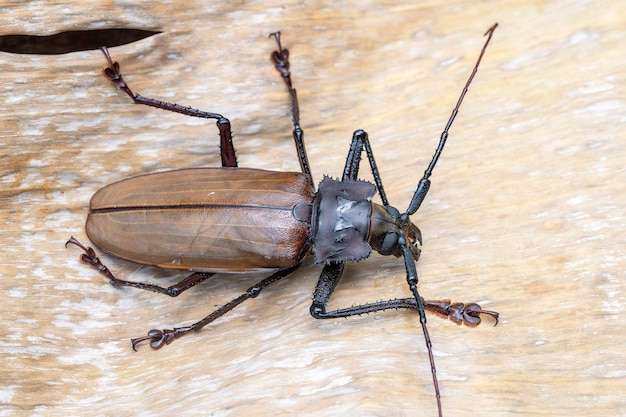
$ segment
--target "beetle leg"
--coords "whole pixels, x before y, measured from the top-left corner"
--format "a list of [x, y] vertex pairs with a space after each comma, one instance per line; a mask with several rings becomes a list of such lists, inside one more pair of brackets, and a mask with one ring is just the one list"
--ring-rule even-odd
[[101, 263], [94, 250], [90, 247], [86, 247], [72, 236], [66, 243], [66, 248], [68, 244], [73, 244], [82, 249], [85, 253], [81, 255], [81, 261], [96, 269], [107, 278], [112, 286], [117, 287], [127, 286], [140, 289], [147, 290], [175, 297], [190, 288], [206, 280], [216, 274], [210, 273], [195, 272], [181, 281], [167, 288], [148, 283], [137, 282], [122, 280], [115, 277], [105, 265]]
[[344, 269], [345, 263], [341, 262], [330, 262], [325, 265], [316, 286], [313, 297], [313, 301], [310, 310], [310, 314], [317, 319], [341, 317], [361, 314], [363, 313], [348, 311], [355, 308], [355, 307], [327, 312], [326, 307], [329, 299], [342, 275]]
[[247, 289], [245, 293], [227, 303], [199, 321], [188, 326], [160, 330], [156, 329], [151, 329], [146, 336], [131, 339], [133, 349], [136, 350], [137, 345], [144, 341], [150, 341], [150, 346], [155, 349], [158, 349], [165, 345], [169, 344], [175, 339], [183, 335], [192, 331], [199, 331], [201, 328], [227, 313], [248, 299], [257, 297], [263, 289], [272, 284], [287, 276], [297, 269], [300, 263], [290, 268], [276, 272], [269, 277], [264, 279], [253, 286]]
[[303, 131], [300, 125], [299, 108], [296, 89], [293, 87], [289, 69], [290, 65], [289, 60], [289, 53], [288, 49], [282, 47], [280, 39], [280, 32], [275, 32], [268, 35], [275, 38], [277, 44], [278, 50], [272, 52], [271, 57], [275, 67], [280, 74], [288, 89], [291, 100], [291, 110], [294, 129], [293, 136], [302, 172], [309, 176], [311, 190], [315, 190], [308, 159], [304, 143], [303, 135]]
[[466, 305], [462, 303], [456, 303], [452, 304], [448, 301], [423, 301], [417, 290], [418, 279], [414, 261], [409, 249], [403, 245], [404, 256], [407, 273], [407, 280], [414, 297], [369, 303], [331, 311], [325, 311], [329, 299], [343, 273], [344, 263], [331, 262], [325, 265], [316, 286], [310, 311], [313, 317], [320, 319], [347, 317], [391, 309], [405, 308], [418, 311], [429, 357], [432, 375], [438, 407], [439, 415], [442, 415], [440, 394], [431, 342], [426, 323], [425, 309], [431, 310], [440, 315], [448, 316], [451, 320], [458, 324], [464, 323], [469, 326], [477, 326], [481, 321], [480, 314], [486, 314], [492, 316], [498, 322], [498, 312], [484, 310], [477, 304], [473, 303]]
[[[365, 314], [392, 309], [404, 309], [419, 310], [419, 306], [415, 298], [406, 298], [368, 303], [330, 311], [326, 311], [327, 303], [342, 275], [345, 263], [339, 262], [332, 262], [325, 265], [316, 286], [310, 311], [312, 316], [318, 319], [339, 318]], [[494, 318], [497, 325], [499, 313], [492, 311], [484, 310], [477, 304], [452, 303], [448, 300], [426, 301], [420, 298], [424, 309], [431, 311], [440, 316], [448, 317], [457, 324], [465, 324], [471, 327], [478, 325], [481, 321], [480, 315], [485, 314]]]
[[[406, 300], [392, 300], [359, 305], [327, 312], [326, 307], [327, 303], [341, 276], [344, 268], [344, 263], [331, 262], [325, 265], [315, 290], [310, 312], [316, 319], [346, 317], [383, 310], [391, 308], [398, 308], [403, 305], [397, 301], [406, 302]], [[407, 246], [402, 246], [404, 253], [405, 264], [407, 272], [407, 279], [410, 288], [414, 296], [415, 305], [414, 309], [418, 311], [429, 357], [432, 377], [434, 385], [438, 408], [440, 417], [442, 415], [440, 394], [431, 342], [426, 324], [426, 318], [424, 310], [423, 299], [418, 295], [417, 286], [418, 279], [414, 261]]]
[[342, 180], [357, 180], [361, 158], [362, 151], [365, 149], [376, 185], [384, 206], [388, 206], [389, 205], [383, 186], [368, 137], [368, 134], [362, 130], [356, 130], [353, 134], [349, 152], [344, 169]]
[[104, 74], [132, 99], [135, 104], [141, 104], [191, 116], [212, 119], [217, 119], [216, 123], [219, 131], [221, 156], [223, 167], [237, 167], [237, 161], [233, 144], [230, 124], [229, 120], [220, 114], [207, 112], [190, 107], [145, 97], [134, 93], [125, 82], [120, 71], [120, 67], [119, 63], [112, 60], [106, 47], [100, 47], [110, 65], [104, 69]]
[[[432, 312], [441, 317], [447, 317], [456, 324], [463, 324], [469, 327], [475, 327], [481, 323], [481, 314], [485, 314], [491, 316], [495, 321], [494, 326], [498, 324], [499, 313], [488, 310], [483, 310], [479, 304], [473, 303], [452, 303], [448, 300], [423, 300], [424, 309]], [[326, 312], [325, 309], [326, 304], [323, 304], [323, 309], [319, 308], [319, 304], [315, 304], [315, 314], [311, 313], [314, 317], [319, 319], [334, 318], [342, 318], [393, 309], [403, 309], [418, 310], [418, 306], [414, 298], [404, 298], [363, 304]]]
[[318, 319], [338, 318], [364, 314], [390, 309], [406, 308], [418, 311], [431, 367], [431, 372], [438, 408], [439, 416], [442, 416], [441, 399], [431, 341], [426, 323], [425, 309], [431, 310], [440, 315], [446, 316], [458, 324], [464, 323], [469, 326], [477, 326], [481, 321], [481, 314], [492, 315], [497, 325], [499, 313], [492, 311], [484, 310], [477, 304], [473, 303], [466, 305], [462, 303], [456, 303], [452, 304], [448, 301], [424, 301], [417, 291], [418, 278], [414, 259], [405, 242], [402, 247], [407, 275], [407, 281], [414, 297], [369, 303], [331, 311], [325, 311], [329, 299], [343, 273], [344, 263], [340, 262], [331, 262], [326, 264], [316, 286], [310, 311], [311, 315]]
[[[415, 298], [404, 298], [363, 304], [330, 311], [326, 311], [326, 306], [331, 294], [339, 279], [340, 274], [343, 269], [343, 263], [333, 265], [329, 264], [325, 268], [318, 282], [311, 307], [311, 315], [317, 319], [342, 318], [393, 309], [403, 309], [418, 310], [418, 305]], [[499, 313], [488, 310], [483, 310], [479, 304], [473, 303], [452, 303], [448, 300], [422, 300], [424, 309], [432, 312], [441, 317], [447, 317], [457, 324], [464, 324], [470, 327], [474, 327], [481, 323], [481, 315], [485, 314], [492, 317], [495, 321], [494, 326], [498, 324]]]

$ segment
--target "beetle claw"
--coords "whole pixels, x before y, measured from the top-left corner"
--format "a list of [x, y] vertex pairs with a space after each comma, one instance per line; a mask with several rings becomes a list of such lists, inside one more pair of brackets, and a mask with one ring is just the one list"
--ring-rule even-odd
[[471, 303], [466, 306], [464, 303], [454, 303], [449, 306], [449, 316], [452, 321], [458, 324], [464, 324], [470, 327], [475, 327], [481, 323], [481, 319], [480, 314], [485, 314], [489, 315], [495, 319], [495, 326], [498, 322], [499, 313], [495, 312], [496, 311], [483, 310], [479, 304]]
[[102, 274], [107, 277], [111, 285], [115, 287], [120, 287], [123, 285], [124, 281], [119, 280], [113, 276], [113, 275], [103, 263], [100, 260], [97, 256], [93, 248], [85, 246], [77, 240], [72, 236], [65, 244], [66, 248], [70, 243], [75, 245], [85, 252], [80, 256], [80, 260], [84, 263], [99, 271]]
[[131, 339], [132, 346], [133, 350], [137, 351], [136, 350], [137, 345], [144, 341], [149, 340], [150, 344], [153, 349], [159, 349], [163, 345], [164, 341], [164, 332], [160, 330], [156, 329], [151, 329], [146, 336]]
[[160, 349], [162, 346], [170, 344], [174, 340], [178, 334], [175, 329], [167, 329], [161, 330], [155, 329], [151, 329], [146, 336], [144, 336], [137, 338], [131, 339], [132, 346], [133, 350], [137, 351], [136, 346], [144, 341], [149, 340], [150, 342], [150, 346], [154, 349]]
[[108, 51], [106, 47], [101, 47], [100, 49], [104, 54], [110, 66], [104, 68], [104, 72], [105, 76], [115, 83], [118, 87], [129, 95], [133, 100], [133, 101], [137, 102], [137, 99], [134, 93], [133, 93], [125, 82], [120, 71], [120, 66], [118, 62], [112, 60]]
[[450, 320], [459, 325], [464, 324], [470, 327], [475, 327], [481, 323], [481, 315], [484, 314], [491, 316], [496, 320], [494, 326], [498, 324], [499, 313], [488, 310], [483, 310], [479, 304], [475, 303], [463, 304], [465, 303], [451, 303], [450, 300], [441, 300], [437, 301], [425, 301], [425, 308], [443, 317], [448, 317]]
[[480, 319], [479, 314], [485, 314], [493, 317], [495, 321], [494, 326], [498, 325], [499, 317], [499, 313], [495, 312], [496, 311], [484, 310], [481, 307], [481, 306], [475, 303], [470, 303], [465, 309], [467, 316], [475, 317], [479, 319], [478, 323], [480, 323]]

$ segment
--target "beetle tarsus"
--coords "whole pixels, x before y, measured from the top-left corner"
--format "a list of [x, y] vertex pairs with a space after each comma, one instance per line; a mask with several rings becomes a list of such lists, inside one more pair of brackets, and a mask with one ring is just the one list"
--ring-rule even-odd
[[495, 321], [494, 326], [498, 324], [499, 316], [498, 312], [487, 310], [483, 310], [479, 304], [475, 303], [471, 303], [467, 304], [463, 303], [451, 303], [450, 300], [440, 300], [436, 301], [424, 301], [424, 308], [442, 317], [447, 317], [455, 323], [460, 325], [463, 324], [469, 327], [475, 327], [481, 323], [481, 315], [484, 314], [492, 317]]
[[273, 52], [271, 56], [272, 60], [274, 63], [275, 67], [279, 72], [290, 89], [292, 86], [289, 69], [290, 65], [288, 58], [289, 58], [289, 53], [288, 49], [282, 47], [280, 39], [280, 31], [269, 34], [269, 37], [273, 37], [276, 39], [278, 50]]
[[120, 89], [126, 93], [135, 101], [137, 97], [128, 86], [124, 80], [120, 72], [120, 66], [118, 62], [112, 60], [109, 53], [107, 48], [104, 46], [100, 48], [104, 54], [109, 64], [103, 71], [106, 77], [116, 84]]
[[107, 277], [112, 286], [119, 287], [121, 281], [114, 277], [110, 271], [100, 260], [96, 255], [95, 251], [90, 247], [86, 247], [72, 236], [65, 244], [65, 248], [70, 244], [74, 244], [84, 251], [85, 253], [80, 256], [81, 261], [86, 264], [97, 270], [106, 277]]
[[119, 288], [126, 286], [142, 289], [164, 294], [173, 297], [180, 295], [181, 293], [214, 275], [214, 273], [207, 273], [197, 272], [190, 275], [181, 281], [167, 288], [152, 284], [122, 280], [115, 277], [110, 271], [100, 260], [97, 256], [93, 248], [85, 246], [73, 237], [66, 242], [65, 247], [69, 244], [73, 244], [79, 247], [85, 252], [80, 258], [82, 262], [97, 270], [107, 278], [112, 286]]
[[[480, 314], [485, 314], [493, 317], [495, 322], [494, 325], [495, 326], [499, 323], [499, 313], [495, 312], [496, 311], [483, 310], [479, 304], [471, 303], [466, 305], [462, 313], [463, 319], [463, 323], [471, 327], [480, 324], [481, 321]], [[463, 304], [460, 305], [463, 306]]]
[[133, 350], [137, 351], [136, 346], [144, 341], [149, 340], [150, 342], [150, 346], [154, 349], [158, 349], [165, 345], [170, 343], [176, 336], [173, 330], [165, 330], [151, 329], [146, 336], [141, 337], [132, 339], [131, 340]]
[[173, 340], [190, 331], [197, 330], [195, 325], [187, 326], [187, 327], [160, 330], [158, 329], [151, 329], [146, 336], [131, 339], [131, 342], [133, 350], [137, 351], [137, 346], [145, 341], [149, 341], [152, 349], [159, 349], [165, 345], [169, 345]]
[[146, 341], [150, 341], [151, 348], [155, 349], [159, 349], [165, 345], [169, 345], [173, 340], [191, 331], [199, 330], [197, 323], [189, 326], [170, 329], [165, 329], [161, 330], [157, 329], [151, 329], [146, 336], [131, 339], [132, 348], [136, 351], [136, 347], [142, 342]]
[[85, 253], [80, 256], [81, 261], [86, 264], [97, 270], [107, 278], [112, 286], [119, 288], [120, 287], [128, 284], [126, 281], [120, 280], [116, 278], [104, 264], [100, 260], [96, 255], [95, 251], [90, 247], [85, 246], [73, 237], [69, 237], [71, 238], [65, 243], [66, 248], [68, 244], [73, 244], [77, 246], [82, 249]]

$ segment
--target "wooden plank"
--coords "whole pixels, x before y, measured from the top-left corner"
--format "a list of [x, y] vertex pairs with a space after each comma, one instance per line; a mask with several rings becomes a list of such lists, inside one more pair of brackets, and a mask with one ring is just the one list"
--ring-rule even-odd
[[[298, 89], [307, 145], [316, 182], [326, 175], [340, 176], [353, 129], [368, 130], [390, 201], [403, 210], [436, 145], [438, 136], [483, 43], [482, 33], [497, 20], [501, 24], [452, 130], [426, 202], [414, 218], [424, 234], [424, 252], [418, 266], [421, 292], [427, 298], [478, 302], [501, 313], [501, 325], [469, 329], [429, 316], [445, 415], [521, 416], [623, 415], [626, 368], [623, 273], [626, 269], [624, 167], [624, 40], [624, 2], [604, 0], [590, 6], [568, 2], [460, 2], [409, 4], [405, 2], [244, 2], [147, 2], [117, 6], [95, 2], [4, 5], [2, 34], [48, 34], [66, 30], [124, 27], [160, 30], [163, 34], [110, 50], [136, 92], [221, 113], [231, 118], [241, 166], [296, 171], [286, 90], [267, 58], [275, 46], [266, 34], [280, 29], [291, 54], [293, 77]], [[132, 290], [116, 290], [78, 260], [79, 251], [62, 246], [71, 234], [87, 243], [83, 227], [90, 196], [102, 186], [128, 176], [183, 167], [219, 166], [215, 124], [133, 105], [100, 73], [105, 63], [99, 51], [52, 56], [0, 53], [0, 150], [1, 288], [5, 305], [0, 316], [0, 409], [4, 415], [161, 415], [175, 413], [222, 416], [269, 415], [436, 415], [436, 409], [426, 352], [415, 313], [400, 311], [336, 321], [315, 321], [307, 313], [320, 267], [309, 264], [195, 336], [188, 336], [158, 351], [131, 352], [129, 338], [143, 335], [150, 328], [191, 323], [237, 295], [261, 277], [220, 276], [174, 299]], [[407, 295], [403, 266], [397, 260], [377, 256], [350, 266], [331, 303], [334, 307]], [[170, 283], [179, 275], [102, 256], [103, 261], [122, 278]]]

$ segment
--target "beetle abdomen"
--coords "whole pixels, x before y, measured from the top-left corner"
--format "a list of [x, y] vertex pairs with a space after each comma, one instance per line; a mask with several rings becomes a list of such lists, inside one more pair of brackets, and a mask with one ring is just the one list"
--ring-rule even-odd
[[163, 267], [201, 271], [237, 273], [283, 269], [297, 264], [308, 250], [309, 224], [296, 219], [293, 214], [294, 206], [312, 203], [313, 195], [306, 175], [300, 173], [280, 172], [238, 168], [202, 168], [178, 170], [135, 177], [112, 184], [99, 190], [92, 198], [86, 228], [89, 239], [106, 251], [130, 261]]

